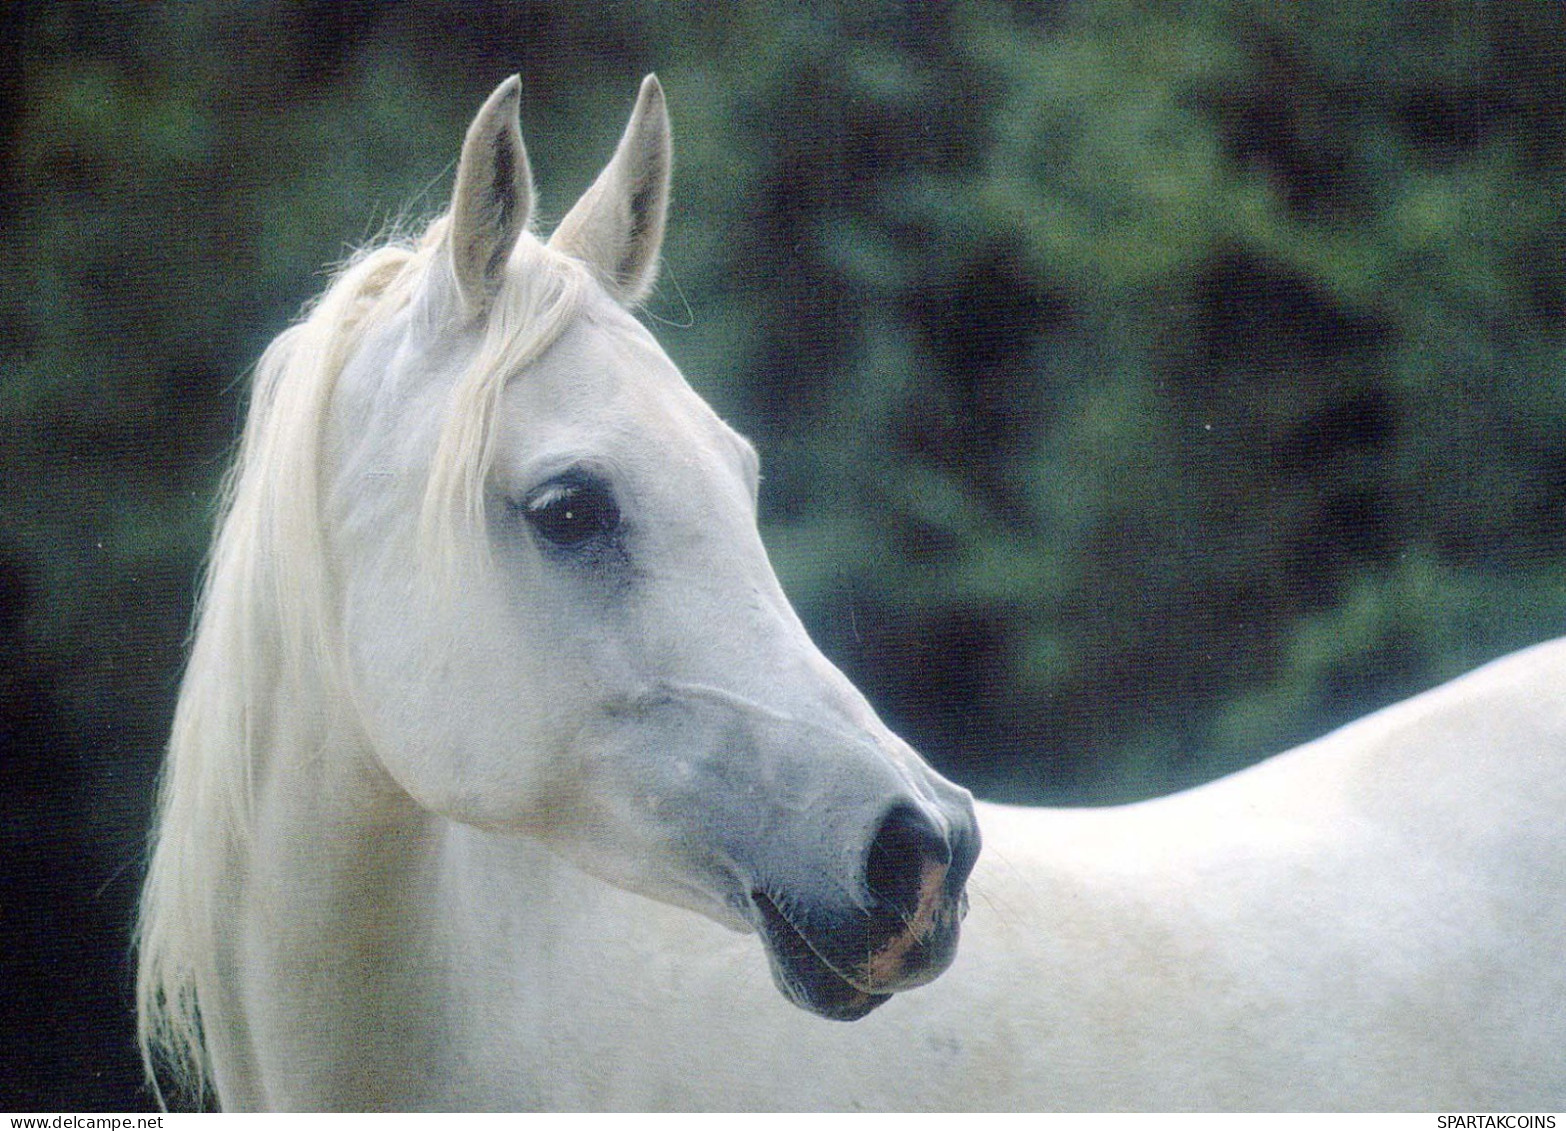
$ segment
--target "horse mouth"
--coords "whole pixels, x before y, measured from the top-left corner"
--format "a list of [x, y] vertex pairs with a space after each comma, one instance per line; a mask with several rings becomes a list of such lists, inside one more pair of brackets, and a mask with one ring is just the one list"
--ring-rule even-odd
[[789, 1001], [823, 1018], [845, 1021], [858, 1020], [888, 1000], [893, 995], [863, 991], [850, 982], [821, 957], [805, 936], [794, 925], [765, 892], [755, 891], [751, 898], [761, 917], [761, 930], [774, 982]]

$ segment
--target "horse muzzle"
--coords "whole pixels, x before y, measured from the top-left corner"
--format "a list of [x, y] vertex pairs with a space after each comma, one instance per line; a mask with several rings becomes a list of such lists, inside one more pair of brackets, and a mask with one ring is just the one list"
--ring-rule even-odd
[[823, 1017], [836, 1020], [858, 1020], [897, 993], [932, 981], [953, 962], [968, 902], [965, 885], [979, 852], [979, 835], [970, 804], [965, 801], [959, 812], [939, 825], [912, 805], [898, 805], [881, 821], [864, 854], [860, 884], [863, 897], [847, 907], [835, 908], [808, 899], [791, 900], [783, 893], [760, 887], [750, 895], [777, 987], [791, 1002]]

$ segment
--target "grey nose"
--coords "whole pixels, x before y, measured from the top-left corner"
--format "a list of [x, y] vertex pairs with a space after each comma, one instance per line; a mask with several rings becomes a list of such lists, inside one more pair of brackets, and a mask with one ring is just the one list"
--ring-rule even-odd
[[878, 909], [890, 911], [906, 921], [912, 919], [933, 894], [928, 888], [933, 879], [945, 893], [959, 893], [974, 863], [978, 852], [978, 833], [970, 811], [959, 812], [945, 830], [920, 808], [906, 803], [893, 806], [883, 819], [866, 853], [865, 886]]

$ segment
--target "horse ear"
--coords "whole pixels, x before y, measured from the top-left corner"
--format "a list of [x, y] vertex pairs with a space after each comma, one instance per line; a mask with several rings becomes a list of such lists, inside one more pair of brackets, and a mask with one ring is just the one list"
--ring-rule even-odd
[[503, 280], [507, 261], [531, 214], [534, 193], [529, 163], [521, 136], [518, 111], [520, 79], [514, 75], [503, 82], [486, 101], [467, 131], [457, 173], [446, 240], [457, 289], [466, 312], [474, 319], [486, 313]]
[[649, 75], [642, 83], [638, 100], [612, 160], [561, 222], [549, 241], [551, 247], [586, 262], [613, 296], [624, 305], [634, 305], [648, 295], [656, 276], [658, 255], [663, 236], [672, 161], [670, 129], [663, 91], [655, 75]]

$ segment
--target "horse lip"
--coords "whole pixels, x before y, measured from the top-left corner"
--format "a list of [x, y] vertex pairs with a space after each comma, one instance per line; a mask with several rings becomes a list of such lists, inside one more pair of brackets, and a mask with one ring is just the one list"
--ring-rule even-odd
[[858, 1020], [891, 998], [892, 994], [864, 991], [839, 973], [792, 923], [774, 900], [762, 890], [751, 893], [751, 903], [760, 913], [759, 932], [762, 936], [775, 983], [786, 998], [794, 1004], [827, 1019], [847, 1021]]

